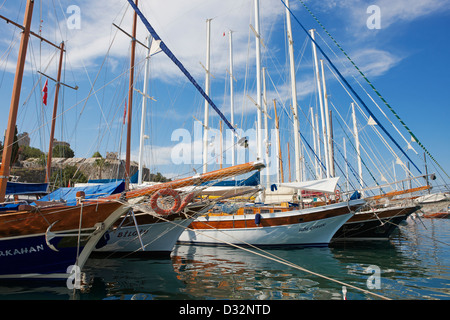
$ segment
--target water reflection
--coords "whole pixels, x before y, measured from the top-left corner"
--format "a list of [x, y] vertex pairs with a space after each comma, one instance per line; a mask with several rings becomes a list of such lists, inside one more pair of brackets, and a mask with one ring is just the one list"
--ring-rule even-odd
[[[381, 287], [370, 291], [394, 299], [450, 299], [450, 220], [426, 219], [420, 221], [409, 219], [388, 242], [344, 243], [327, 248], [277, 249], [251, 252], [229, 247], [209, 247], [182, 245], [176, 246], [170, 259], [89, 259], [83, 271], [87, 274], [84, 288], [74, 293], [66, 288], [64, 284], [52, 286], [48, 283], [33, 286], [28, 283], [0, 283], [0, 299], [164, 299], [299, 299], [342, 299], [342, 285], [267, 258], [271, 257], [276, 260], [284, 259], [300, 267], [367, 290], [367, 281], [372, 274], [366, 272], [367, 267], [375, 265], [380, 269]], [[347, 287], [347, 299], [379, 299], [370, 295]]]
[[[267, 258], [265, 256], [280, 260], [285, 259], [295, 263], [301, 261], [304, 267], [320, 272], [335, 272], [339, 269], [344, 272], [337, 261], [332, 257], [330, 248], [313, 248], [289, 250], [268, 250], [264, 251], [250, 250], [263, 256], [239, 249], [226, 247], [209, 247], [181, 245], [175, 248], [173, 255], [174, 269], [186, 287], [182, 290], [194, 298], [233, 299], [328, 299], [341, 298], [340, 290], [323, 284], [322, 278], [309, 277], [302, 272]], [[269, 254], [276, 254], [275, 258]]]

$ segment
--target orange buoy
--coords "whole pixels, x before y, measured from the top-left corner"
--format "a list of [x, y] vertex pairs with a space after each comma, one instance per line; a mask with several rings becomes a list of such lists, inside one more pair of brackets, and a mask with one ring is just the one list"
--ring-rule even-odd
[[[158, 214], [167, 216], [173, 213], [177, 213], [179, 210], [181, 201], [179, 195], [175, 190], [168, 188], [157, 191], [157, 192], [151, 196], [150, 201], [151, 208]], [[163, 197], [165, 196], [170, 196], [174, 199], [174, 203], [172, 207], [167, 209], [160, 208], [158, 205], [158, 198]]]
[[194, 197], [194, 193], [193, 192], [189, 194], [182, 200], [182, 201], [180, 206], [178, 210], [178, 212], [180, 212], [192, 201]]

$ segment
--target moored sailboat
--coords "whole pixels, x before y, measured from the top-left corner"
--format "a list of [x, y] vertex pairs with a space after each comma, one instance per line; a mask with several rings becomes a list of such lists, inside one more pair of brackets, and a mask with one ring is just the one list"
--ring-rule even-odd
[[[82, 268], [93, 248], [99, 239], [110, 225], [128, 209], [125, 205], [114, 200], [106, 201], [84, 202], [83, 195], [79, 193], [79, 202], [73, 206], [59, 205], [44, 206], [34, 205], [24, 205], [4, 210], [0, 216], [0, 278], [67, 278], [73, 267]], [[3, 152], [0, 174], [0, 201], [4, 201], [10, 170], [10, 161], [22, 82], [26, 55], [33, 11], [34, 1], [28, 0], [26, 9], [18, 59], [10, 108], [9, 117]]]
[[[213, 212], [200, 217], [190, 225], [189, 229], [182, 234], [179, 239], [180, 243], [211, 244], [219, 245], [230, 243], [237, 244], [263, 246], [327, 246], [337, 230], [348, 220], [365, 204], [365, 200], [356, 199], [344, 202], [316, 205], [311, 202], [306, 206], [302, 203], [294, 204], [284, 203], [280, 204], [262, 205], [253, 204], [248, 206], [243, 206], [233, 213]], [[299, 191], [313, 191], [329, 192], [335, 189], [338, 178], [287, 184]]]
[[[102, 241], [102, 246], [94, 250], [95, 255], [120, 256], [141, 255], [164, 256], [169, 255], [180, 235], [195, 218], [197, 213], [204, 209], [207, 204], [193, 203], [195, 194], [193, 189], [187, 194], [180, 191], [189, 186], [200, 186], [207, 182], [247, 173], [264, 167], [263, 162], [254, 162], [234, 166], [209, 172], [191, 177], [154, 185], [148, 187], [127, 192], [122, 196], [136, 204], [132, 207], [135, 211], [123, 217], [111, 228]], [[107, 198], [118, 198], [122, 195], [115, 194]]]
[[353, 200], [348, 202], [343, 202], [323, 206], [300, 209], [293, 207], [271, 206], [258, 206], [242, 207], [235, 214], [211, 213], [197, 218], [179, 238], [179, 243], [225, 245], [229, 243], [243, 245], [268, 246], [327, 246], [335, 232], [366, 202], [362, 200]]
[[5, 211], [0, 216], [0, 257], [2, 262], [0, 266], [0, 278], [67, 278], [72, 271], [71, 267], [76, 266], [81, 270], [93, 249], [106, 230], [123, 214], [128, 210], [128, 206], [116, 201], [82, 201], [78, 204], [73, 206], [60, 205], [40, 206], [22, 206], [16, 211]]
[[342, 227], [338, 229], [332, 240], [333, 242], [344, 241], [388, 240], [394, 231], [398, 229], [398, 225], [405, 220], [412, 214], [420, 209], [421, 206], [413, 205], [398, 206], [390, 206], [383, 208], [370, 208], [367, 210], [362, 210], [349, 219]]

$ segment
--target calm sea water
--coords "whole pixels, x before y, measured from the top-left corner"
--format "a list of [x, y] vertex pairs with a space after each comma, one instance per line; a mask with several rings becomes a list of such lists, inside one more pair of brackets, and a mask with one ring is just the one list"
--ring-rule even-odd
[[90, 259], [83, 271], [88, 275], [88, 283], [83, 290], [73, 291], [64, 286], [46, 284], [32, 285], [25, 283], [0, 284], [0, 299], [98, 300], [107, 299], [113, 300], [148, 299], [158, 300], [175, 299], [248, 299], [252, 300], [269, 299], [281, 300], [290, 299], [320, 300], [325, 299], [343, 299], [342, 284], [331, 281], [266, 258], [270, 254], [313, 272], [346, 283], [348, 300], [363, 300], [380, 298], [347, 286], [351, 285], [393, 299], [450, 299], [450, 219], [424, 219], [420, 220], [408, 218], [387, 242], [367, 242], [333, 245], [327, 248], [277, 249], [258, 251], [260, 255], [236, 248], [222, 247], [177, 246], [170, 259]]

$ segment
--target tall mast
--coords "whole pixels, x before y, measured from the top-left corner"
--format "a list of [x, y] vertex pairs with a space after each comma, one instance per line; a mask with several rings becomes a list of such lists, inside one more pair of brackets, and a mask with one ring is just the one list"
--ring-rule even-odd
[[[318, 158], [320, 162], [322, 158], [321, 156], [320, 137], [319, 131], [320, 126], [319, 128], [318, 114], [316, 112], [315, 117], [315, 127], [317, 131], [315, 132], [317, 133], [316, 135], [318, 154]], [[319, 161], [319, 176], [321, 180], [323, 178], [322, 165]]]
[[287, 181], [291, 182], [291, 172], [290, 157], [290, 151], [289, 142], [287, 142], [287, 146], [288, 160], [288, 164], [289, 180]]
[[315, 115], [313, 109], [313, 107], [310, 107], [311, 119], [312, 128], [313, 134], [313, 143], [314, 151], [315, 157], [314, 155], [315, 171], [316, 179], [318, 179], [320, 178], [319, 173], [319, 165], [317, 157], [317, 141], [316, 132], [315, 119]]
[[16, 69], [10, 108], [7, 130], [6, 130], [4, 147], [2, 155], [2, 164], [0, 170], [0, 202], [4, 202], [5, 198], [7, 183], [10, 172], [10, 161], [13, 143], [19, 102], [26, 56], [31, 24], [34, 2], [34, 0], [28, 0], [24, 20], [24, 32], [22, 33], [19, 52]]
[[[209, 103], [205, 98], [204, 111], [204, 125], [203, 148], [203, 173], [207, 173], [208, 149], [208, 141], [209, 119]], [[205, 92], [208, 97], [210, 94], [210, 27], [210, 23], [212, 19], [206, 19], [207, 27], [207, 35], [206, 58], [206, 65]]]
[[354, 103], [352, 101], [351, 105], [352, 109], [352, 115], [354, 132], [356, 149], [357, 153], [358, 172], [359, 178], [360, 188], [363, 189], [362, 169], [362, 167], [360, 149], [359, 135], [357, 125]]
[[144, 76], [143, 91], [142, 112], [141, 117], [140, 138], [139, 159], [138, 184], [142, 184], [142, 179], [143, 157], [143, 150], [145, 138], [146, 138], [144, 133], [145, 131], [145, 122], [146, 114], [147, 100], [148, 82], [150, 61], [151, 47], [151, 37], [152, 36], [148, 35], [147, 40], [147, 44], [148, 50], [146, 59], [145, 64]]
[[327, 166], [328, 171], [329, 170], [331, 178], [332, 176], [333, 178], [335, 174], [334, 170], [333, 151], [332, 128], [330, 120], [330, 112], [328, 106], [328, 99], [324, 70], [323, 61], [321, 58], [320, 62], [321, 68], [322, 83], [323, 87], [324, 105], [324, 109], [326, 125], [326, 142], [328, 145], [328, 162], [329, 166]]
[[289, 8], [289, 1], [285, 0], [286, 8], [287, 34], [289, 46], [290, 69], [291, 87], [291, 91], [292, 109], [294, 121], [293, 123], [294, 139], [295, 161], [295, 167], [296, 181], [298, 182], [302, 181], [302, 171], [300, 163], [301, 152], [300, 148], [299, 125], [298, 113], [297, 96], [296, 83], [295, 66], [294, 53], [292, 32], [290, 15]]
[[259, 0], [254, 0], [255, 10], [255, 16], [256, 48], [256, 69], [257, 91], [257, 99], [256, 101], [258, 106], [257, 115], [257, 161], [262, 159], [262, 112], [262, 103], [261, 80], [261, 65], [260, 32], [259, 9]]
[[[319, 100], [320, 111], [321, 115], [322, 129], [325, 158], [326, 168], [326, 177], [328, 178], [330, 177], [329, 160], [327, 137], [325, 120], [326, 116], [324, 110], [323, 99], [320, 78], [320, 73], [318, 63], [317, 53], [316, 46], [314, 42], [312, 42], [312, 45], [314, 60], [315, 71]], [[314, 29], [311, 29], [310, 32], [312, 39], [315, 40]]]
[[[234, 120], [234, 84], [233, 63], [233, 58], [232, 37], [232, 32], [233, 31], [229, 30], [229, 48], [230, 80], [230, 97], [231, 123], [233, 126], [235, 125]], [[232, 166], [236, 165], [235, 164], [235, 135], [233, 134], [231, 135], [232, 141]]]
[[55, 92], [53, 112], [52, 118], [51, 129], [49, 144], [49, 148], [47, 158], [47, 167], [46, 171], [45, 182], [49, 182], [51, 175], [51, 167], [53, 147], [54, 136], [56, 119], [57, 114], [58, 100], [59, 91], [61, 83], [60, 84], [61, 77], [61, 73], [63, 60], [64, 48], [64, 41], [60, 45], [60, 57], [57, 76], [57, 80], [55, 88]]
[[348, 194], [349, 190], [349, 179], [348, 164], [347, 157], [346, 144], [346, 140], [344, 136], [343, 139], [343, 143], [344, 155], [346, 170], [345, 169], [346, 179], [346, 191]]
[[270, 171], [268, 165], [269, 167], [269, 144], [268, 123], [268, 118], [267, 103], [266, 90], [265, 71], [265, 67], [261, 70], [263, 71], [262, 75], [263, 79], [263, 93], [264, 115], [264, 129], [265, 137], [264, 141], [265, 151], [265, 158], [267, 170], [266, 173], [266, 183], [268, 190], [270, 187]]
[[330, 127], [329, 133], [330, 139], [329, 137], [330, 145], [329, 143], [330, 153], [330, 165], [331, 171], [330, 175], [333, 177], [335, 177], [335, 173], [334, 154], [334, 142], [333, 129], [332, 114], [332, 110], [329, 110], [329, 118], [330, 124], [329, 129]]
[[281, 148], [280, 138], [279, 127], [279, 120], [277, 114], [276, 101], [275, 99], [273, 100], [274, 104], [275, 124], [276, 130], [276, 134], [278, 151], [277, 172], [277, 183], [284, 182], [283, 166]]
[[[126, 154], [125, 172], [125, 176], [126, 190], [129, 186], [130, 172], [131, 134], [132, 109], [133, 96], [134, 74], [135, 53], [136, 41], [137, 14], [134, 10], [132, 32], [131, 47], [130, 70], [129, 86], [128, 97], [128, 103], [127, 126], [127, 131]], [[138, 5], [138, 0], [134, 0], [137, 7]]]

